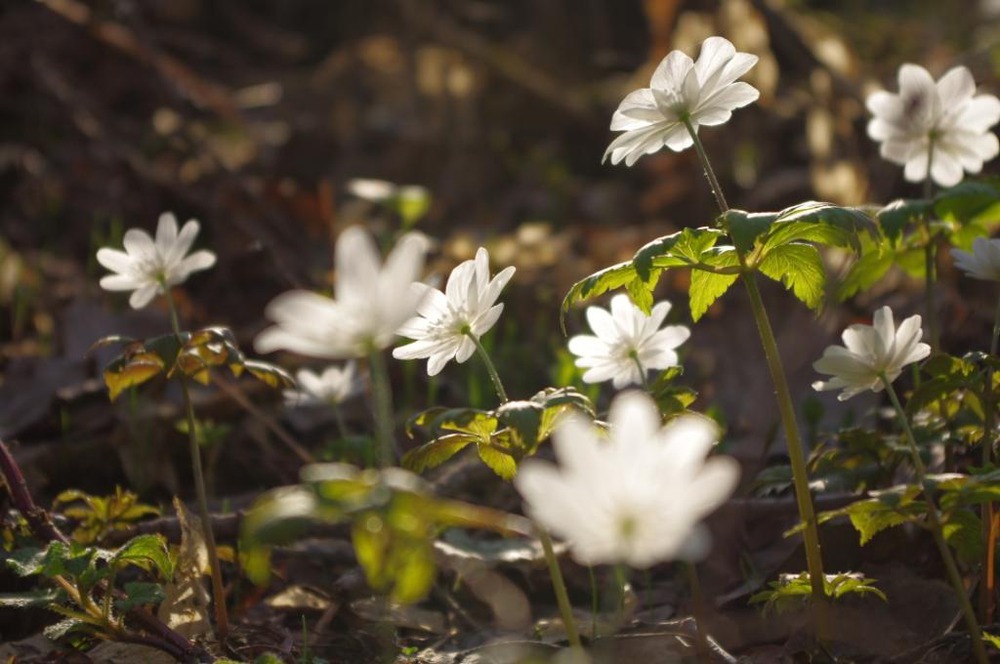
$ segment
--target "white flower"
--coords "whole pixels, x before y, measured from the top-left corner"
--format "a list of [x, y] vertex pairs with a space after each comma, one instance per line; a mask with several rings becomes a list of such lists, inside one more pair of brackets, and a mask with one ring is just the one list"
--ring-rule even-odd
[[974, 240], [972, 252], [952, 248], [951, 253], [956, 266], [970, 276], [978, 279], [996, 281], [1000, 281], [1000, 239], [990, 239], [979, 237]]
[[283, 391], [286, 405], [293, 407], [324, 405], [338, 405], [359, 392], [361, 388], [355, 362], [350, 361], [342, 366], [331, 365], [320, 374], [307, 369], [301, 369], [296, 374], [297, 389]]
[[612, 380], [615, 388], [620, 389], [630, 384], [643, 384], [646, 370], [667, 368], [679, 364], [678, 354], [673, 350], [690, 337], [690, 330], [681, 324], [660, 328], [672, 305], [666, 301], [656, 304], [648, 317], [623, 294], [618, 294], [612, 298], [609, 311], [596, 306], [588, 307], [586, 316], [594, 335], [577, 335], [569, 340], [568, 349], [577, 357], [576, 366], [589, 369], [583, 375], [584, 382], [593, 383]]
[[604, 155], [605, 160], [610, 155], [613, 165], [623, 161], [630, 167], [643, 155], [655, 152], [665, 146], [678, 153], [694, 143], [683, 121], [688, 120], [696, 133], [700, 125], [712, 126], [728, 122], [734, 109], [750, 104], [759, 97], [759, 91], [747, 83], [736, 80], [756, 64], [759, 58], [750, 54], [738, 52], [728, 40], [716, 36], [704, 40], [697, 62], [680, 51], [671, 51], [654, 71], [650, 87], [631, 92], [620, 104], [611, 121], [611, 130], [626, 132], [611, 142]]
[[960, 66], [950, 70], [936, 82], [927, 70], [915, 64], [903, 64], [898, 73], [899, 94], [879, 90], [868, 97], [866, 104], [873, 116], [868, 125], [868, 134], [874, 140], [881, 142], [880, 153], [886, 160], [904, 166], [905, 180], [917, 182], [927, 179], [930, 159], [930, 177], [941, 186], [953, 186], [963, 178], [963, 171], [979, 173], [984, 162], [994, 158], [1000, 149], [997, 138], [989, 129], [1000, 120], [1000, 101], [993, 95], [975, 95], [976, 87], [969, 69]]
[[188, 220], [178, 234], [176, 218], [170, 213], [163, 213], [159, 218], [155, 241], [146, 231], [139, 229], [128, 229], [123, 238], [124, 251], [107, 248], [100, 248], [95, 256], [101, 265], [115, 273], [101, 278], [99, 286], [110, 291], [134, 291], [130, 297], [129, 304], [136, 309], [144, 308], [157, 294], [165, 293], [166, 289], [184, 282], [191, 273], [211, 267], [216, 261], [216, 255], [206, 249], [187, 255], [199, 231], [199, 223], [195, 220]]
[[415, 340], [411, 343], [394, 349], [393, 357], [404, 360], [429, 358], [427, 371], [430, 376], [437, 375], [453, 357], [459, 363], [465, 362], [475, 352], [475, 345], [469, 334], [478, 339], [493, 327], [503, 310], [503, 304], [493, 304], [514, 273], [515, 267], [506, 268], [490, 279], [488, 251], [480, 246], [473, 260], [464, 261], [451, 272], [444, 292], [421, 283], [414, 284], [413, 289], [421, 303], [417, 311], [418, 315], [404, 324], [398, 331], [400, 335]]
[[927, 357], [930, 353], [930, 345], [920, 342], [922, 334], [920, 315], [914, 315], [903, 321], [897, 330], [894, 326], [893, 314], [889, 307], [884, 306], [875, 312], [873, 326], [859, 324], [851, 325], [841, 334], [845, 346], [829, 346], [825, 350], [822, 357], [813, 364], [815, 371], [833, 376], [829, 381], [813, 383], [813, 388], [819, 391], [843, 389], [837, 400], [844, 401], [867, 389], [876, 392], [883, 390], [882, 376], [891, 383], [899, 376], [904, 366]]
[[709, 547], [707, 530], [698, 523], [733, 492], [739, 475], [738, 465], [731, 457], [707, 457], [718, 434], [708, 419], [692, 415], [679, 417], [662, 428], [659, 413], [650, 396], [635, 391], [620, 395], [610, 405], [610, 437], [605, 441], [593, 425], [571, 416], [554, 432], [553, 443], [561, 468], [537, 459], [526, 459], [513, 481], [526, 503], [526, 514], [570, 544], [573, 556], [580, 564], [623, 563], [644, 569], [660, 561], [678, 558], [693, 560], [705, 556]]
[[399, 185], [385, 180], [357, 178], [348, 181], [346, 187], [348, 192], [360, 198], [376, 203], [385, 203], [397, 198], [407, 200], [426, 199], [430, 196], [427, 189], [418, 185]]
[[363, 356], [391, 345], [401, 324], [414, 315], [419, 303], [409, 288], [422, 271], [427, 243], [425, 236], [413, 233], [402, 236], [382, 266], [376, 244], [367, 232], [357, 227], [350, 227], [341, 234], [335, 247], [336, 271], [335, 299], [308, 291], [299, 290], [286, 292], [270, 302], [264, 313], [277, 324], [262, 331], [255, 339], [255, 347], [260, 353], [283, 349], [309, 356], [334, 359]]

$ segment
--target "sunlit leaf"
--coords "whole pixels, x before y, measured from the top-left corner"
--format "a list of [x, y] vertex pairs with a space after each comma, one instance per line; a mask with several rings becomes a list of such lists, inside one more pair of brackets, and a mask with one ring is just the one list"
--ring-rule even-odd
[[573, 305], [596, 297], [608, 291], [620, 288], [637, 278], [637, 274], [634, 265], [629, 261], [610, 266], [597, 272], [574, 284], [563, 300], [560, 310], [564, 313]]
[[62, 593], [58, 590], [53, 588], [51, 589], [41, 589], [18, 593], [0, 593], [0, 608], [25, 609], [39, 607], [44, 607], [56, 601], [62, 597]]
[[164, 537], [158, 534], [147, 534], [138, 536], [130, 540], [116, 551], [111, 561], [112, 566], [122, 567], [126, 564], [133, 564], [146, 569], [151, 565], [156, 568], [163, 579], [171, 579], [173, 566], [167, 548], [167, 543]]
[[480, 457], [489, 468], [504, 480], [512, 480], [516, 474], [517, 468], [517, 463], [515, 459], [512, 455], [495, 448], [493, 445], [478, 445], [477, 450]]
[[[693, 321], [697, 322], [713, 303], [727, 291], [735, 282], [738, 278], [739, 274], [721, 274], [697, 269], [692, 271], [689, 292], [689, 302]], [[706, 251], [702, 256], [702, 261], [715, 267], [739, 267], [739, 260], [736, 250], [732, 247], [715, 247], [712, 252]]]
[[122, 612], [126, 612], [135, 607], [153, 604], [158, 604], [164, 600], [165, 596], [164, 589], [162, 585], [156, 583], [142, 582], [129, 582], [124, 584], [125, 597], [116, 600], [115, 605], [118, 610]]
[[250, 374], [270, 387], [276, 389], [293, 389], [296, 385], [294, 378], [285, 370], [273, 364], [257, 360], [245, 360], [242, 365]]
[[878, 227], [870, 217], [861, 210], [833, 205], [829, 203], [811, 201], [782, 210], [777, 214], [763, 243], [763, 252], [767, 253], [777, 247], [793, 242], [812, 242], [822, 244], [849, 247], [859, 251], [862, 236], [866, 235], [876, 240], [879, 236]]
[[469, 445], [478, 441], [480, 437], [462, 433], [455, 433], [441, 436], [405, 453], [401, 460], [401, 465], [408, 470], [418, 473], [437, 466], [443, 463]]
[[165, 365], [161, 357], [154, 353], [142, 351], [120, 356], [108, 364], [103, 371], [105, 383], [108, 388], [110, 401], [115, 401], [124, 390], [143, 384], [163, 372]]
[[980, 519], [973, 511], [966, 509], [958, 509], [949, 511], [942, 523], [942, 532], [946, 541], [957, 553], [963, 562], [971, 563], [980, 559], [982, 546]]
[[927, 219], [931, 206], [929, 201], [921, 199], [900, 199], [890, 203], [877, 212], [876, 216], [884, 234], [892, 243], [896, 244], [905, 232], [917, 224]]
[[781, 283], [801, 301], [812, 309], [818, 309], [823, 302], [826, 278], [822, 260], [816, 247], [809, 244], [797, 243], [788, 243], [776, 247], [769, 251], [758, 267], [761, 272], [770, 278]]
[[862, 250], [859, 257], [854, 263], [847, 275], [837, 289], [837, 296], [838, 300], [844, 300], [869, 288], [880, 280], [892, 266], [896, 256], [891, 249], [881, 248], [872, 241], [865, 239], [862, 243]]
[[982, 224], [988, 228], [1000, 221], [1000, 188], [995, 181], [973, 180], [965, 180], [950, 188], [940, 191], [934, 198], [934, 212], [938, 217], [963, 223], [976, 222]]
[[723, 217], [723, 226], [727, 228], [735, 246], [744, 253], [749, 253], [754, 247], [758, 238], [766, 234], [770, 230], [772, 222], [777, 218], [777, 213], [750, 213], [740, 210], [730, 209]]

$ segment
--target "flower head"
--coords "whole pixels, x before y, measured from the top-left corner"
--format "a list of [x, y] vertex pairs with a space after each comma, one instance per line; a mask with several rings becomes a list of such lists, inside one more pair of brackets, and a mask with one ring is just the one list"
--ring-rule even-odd
[[488, 251], [484, 248], [479, 248], [474, 259], [464, 261], [451, 272], [444, 292], [421, 283], [414, 284], [413, 288], [421, 304], [417, 311], [418, 315], [405, 323], [399, 330], [399, 334], [415, 341], [393, 350], [393, 357], [406, 360], [428, 358], [428, 375], [437, 375], [451, 358], [462, 364], [475, 352], [475, 343], [471, 337], [478, 339], [493, 327], [503, 310], [503, 304], [493, 304], [514, 273], [515, 267], [507, 267], [490, 280]]
[[956, 266], [973, 278], [995, 281], [1000, 281], [1000, 239], [991, 239], [980, 237], [974, 240], [972, 252], [952, 248], [951, 253]]
[[355, 362], [350, 361], [342, 366], [331, 365], [319, 374], [308, 369], [301, 369], [296, 374], [297, 389], [283, 391], [286, 405], [296, 407], [322, 405], [338, 405], [359, 392], [361, 388]]
[[841, 335], [845, 346], [829, 346], [825, 350], [822, 357], [813, 364], [815, 371], [833, 376], [829, 381], [813, 383], [813, 388], [819, 391], [843, 389], [837, 400], [844, 401], [867, 389], [877, 392], [884, 388], [883, 379], [892, 383], [900, 374], [904, 366], [927, 357], [930, 353], [930, 345], [920, 342], [922, 332], [920, 315], [908, 317], [895, 329], [892, 311], [888, 306], [884, 306], [875, 312], [873, 326], [858, 324], [849, 326]]
[[334, 359], [365, 356], [374, 350], [383, 349], [392, 343], [401, 324], [413, 316], [420, 302], [410, 291], [410, 285], [418, 279], [423, 267], [427, 241], [422, 235], [411, 233], [401, 237], [383, 265], [373, 239], [368, 233], [357, 227], [350, 227], [341, 234], [335, 249], [336, 270], [335, 299], [308, 291], [299, 290], [286, 292], [270, 302], [264, 313], [277, 324], [262, 331], [255, 340], [255, 348], [262, 353], [283, 349], [310, 356]]
[[975, 95], [976, 87], [969, 69], [960, 66], [950, 70], [936, 82], [927, 70], [915, 64], [903, 64], [898, 73], [899, 94], [879, 90], [868, 97], [866, 104], [873, 116], [868, 125], [868, 136], [881, 143], [880, 154], [886, 160], [904, 166], [905, 179], [914, 183], [926, 179], [930, 167], [930, 177], [941, 186], [953, 186], [963, 178], [963, 171], [979, 173], [984, 162], [994, 158], [1000, 149], [997, 138], [989, 129], [1000, 120], [1000, 101], [993, 95]]
[[188, 220], [178, 233], [176, 217], [170, 213], [164, 213], [159, 217], [155, 240], [145, 231], [140, 229], [128, 229], [123, 238], [124, 252], [109, 248], [100, 248], [95, 256], [101, 265], [115, 273], [101, 278], [100, 287], [110, 291], [134, 291], [128, 301], [135, 310], [145, 307], [157, 294], [165, 293], [167, 288], [183, 283], [192, 272], [206, 269], [214, 265], [217, 256], [211, 251], [203, 250], [187, 255], [200, 228], [197, 220]]
[[643, 569], [663, 560], [680, 558], [694, 561], [708, 552], [708, 534], [699, 521], [718, 506], [733, 492], [739, 475], [737, 462], [728, 457], [706, 457], [716, 440], [717, 430], [707, 419], [692, 415], [679, 417], [662, 428], [658, 410], [650, 397], [640, 392], [623, 393], [612, 402], [610, 413], [610, 437], [604, 441], [594, 425], [570, 417], [554, 432], [553, 443], [561, 468], [537, 459], [525, 460], [513, 482], [525, 501], [527, 514], [570, 544], [574, 558], [582, 564], [623, 563]]
[[623, 161], [630, 167], [643, 155], [655, 152], [665, 146], [678, 153], [694, 144], [685, 122], [689, 122], [695, 133], [700, 125], [713, 126], [728, 122], [734, 109], [745, 106], [759, 98], [759, 92], [749, 84], [736, 80], [756, 64], [758, 58], [750, 54], [737, 52], [728, 40], [716, 36], [704, 40], [697, 62], [678, 50], [670, 52], [654, 71], [649, 88], [639, 89], [627, 95], [613, 115], [610, 130], [624, 132], [611, 143], [604, 154], [604, 160], [610, 156], [613, 165]]
[[589, 369], [583, 375], [584, 382], [593, 383], [612, 380], [615, 388], [620, 389], [630, 384], [643, 384], [646, 370], [667, 368], [679, 364], [678, 356], [674, 349], [681, 345], [691, 334], [687, 327], [679, 325], [660, 327], [672, 306], [667, 300], [656, 304], [648, 317], [623, 294], [612, 297], [610, 311], [594, 306], [587, 308], [586, 316], [594, 335], [577, 335], [569, 340], [569, 351], [577, 356], [576, 366]]

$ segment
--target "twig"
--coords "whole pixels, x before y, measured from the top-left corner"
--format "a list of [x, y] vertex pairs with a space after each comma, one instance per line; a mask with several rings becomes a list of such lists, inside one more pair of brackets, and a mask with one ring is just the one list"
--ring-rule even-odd
[[[69, 545], [69, 539], [54, 526], [46, 511], [36, 505], [28, 490], [23, 474], [6, 444], [0, 439], [0, 469], [14, 505], [26, 519], [35, 537], [44, 543], [59, 542]], [[215, 659], [203, 649], [189, 641], [144, 609], [136, 607], [129, 610], [126, 615], [132, 621], [148, 633], [149, 637], [144, 643], [166, 652], [180, 661], [191, 662], [211, 661]]]

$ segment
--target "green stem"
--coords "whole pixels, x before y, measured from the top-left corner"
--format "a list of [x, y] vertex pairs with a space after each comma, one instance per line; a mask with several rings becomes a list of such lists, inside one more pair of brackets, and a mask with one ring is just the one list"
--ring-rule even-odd
[[[809, 487], [805, 455], [794, 407], [776, 340], [758, 288], [754, 271], [744, 269], [741, 275], [749, 296], [752, 310], [774, 386], [779, 411], [786, 437], [788, 450], [792, 468], [795, 493], [800, 518], [804, 525], [803, 534], [806, 558], [817, 619], [817, 632], [820, 640], [826, 640], [828, 629], [824, 577], [818, 527]], [[721, 188], [698, 136], [689, 120], [684, 119], [685, 123], [722, 214], [726, 213], [729, 209]], [[746, 268], [745, 256], [737, 249], [741, 265]]]
[[396, 454], [394, 436], [394, 416], [388, 368], [380, 349], [372, 349], [369, 355], [369, 366], [373, 398], [373, 411], [375, 430], [375, 462], [377, 467], [382, 468], [388, 467], [393, 464]]
[[649, 385], [646, 371], [640, 361], [637, 352], [633, 350], [629, 355], [634, 362], [638, 370], [640, 378], [641, 385], [644, 391], [649, 392]]
[[537, 535], [541, 543], [548, 566], [559, 610], [571, 648], [583, 652], [583, 648], [574, 618], [565, 583], [558, 561], [555, 555], [552, 541], [547, 531], [542, 526], [537, 526]]
[[971, 638], [973, 650], [977, 661], [981, 664], [987, 664], [988, 660], [980, 627], [968, 595], [961, 575], [945, 539], [933, 493], [926, 481], [926, 468], [922, 460], [912, 429], [892, 384], [883, 372], [880, 378], [901, 422], [912, 459], [917, 479], [922, 488], [927, 500], [927, 515], [929, 527], [945, 567], [948, 578], [954, 589]]
[[[930, 343], [932, 351], [936, 353], [940, 348], [940, 332], [936, 312], [934, 292], [934, 285], [936, 280], [937, 246], [930, 224], [930, 218], [924, 218], [924, 230], [926, 238], [925, 251], [925, 299], [928, 330]], [[928, 201], [932, 200], [934, 187], [931, 175], [935, 144], [933, 137], [929, 142], [928, 153], [928, 170], [923, 187], [924, 199]]]
[[488, 353], [477, 336], [470, 331], [463, 332], [474, 344], [478, 353], [484, 364], [493, 385], [494, 389], [502, 404], [508, 402], [509, 400], [498, 372]]
[[696, 564], [692, 562], [686, 563], [692, 596], [693, 612], [696, 628], [696, 642], [699, 659], [706, 664], [712, 664], [711, 648], [708, 643], [704, 596], [702, 590]]
[[[179, 376], [185, 411], [188, 433], [189, 447], [199, 515], [211, 570], [213, 608], [219, 640], [224, 643], [228, 636], [229, 625], [224, 588], [221, 575], [221, 568], [210, 515], [200, 447], [198, 441], [194, 408], [186, 375], [181, 372]], [[164, 283], [174, 333], [180, 343], [182, 336], [176, 306]]]
[[706, 153], [698, 135], [691, 122], [687, 117], [683, 117], [682, 121], [687, 129], [693, 141], [695, 149], [718, 205], [723, 214], [729, 210], [728, 204]]
[[597, 617], [599, 610], [599, 596], [596, 577], [593, 565], [587, 566], [589, 576], [591, 595], [591, 641], [597, 638]]

